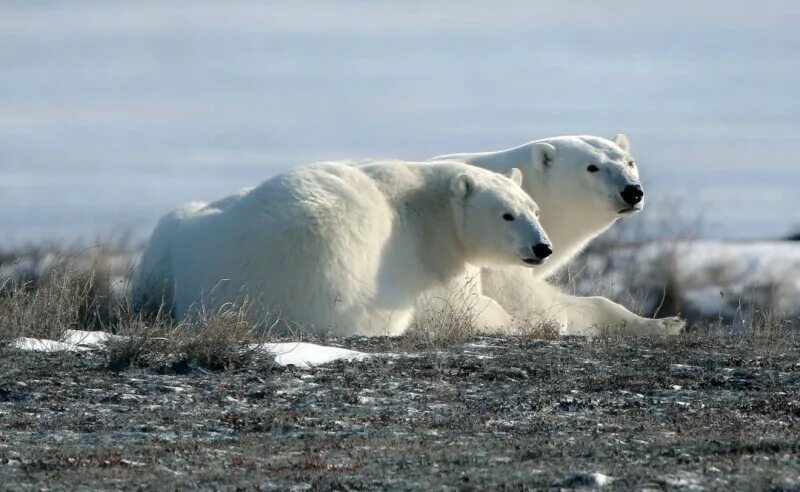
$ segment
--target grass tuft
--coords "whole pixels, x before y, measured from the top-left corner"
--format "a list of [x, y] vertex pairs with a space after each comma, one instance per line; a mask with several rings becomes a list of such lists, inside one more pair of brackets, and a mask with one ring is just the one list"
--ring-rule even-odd
[[404, 335], [413, 345], [425, 347], [430, 350], [439, 350], [466, 342], [479, 334], [477, 320], [479, 313], [473, 296], [469, 295], [469, 290], [474, 287], [468, 282], [460, 290], [434, 293], [424, 297], [417, 302], [417, 309], [412, 324]]
[[269, 336], [272, 325], [251, 323], [248, 303], [238, 306], [230, 305], [212, 314], [201, 309], [184, 321], [175, 321], [163, 308], [151, 315], [133, 313], [128, 299], [126, 285], [130, 275], [131, 254], [123, 255], [93, 247], [90, 251], [68, 252], [32, 250], [28, 256], [0, 255], [0, 347], [20, 337], [62, 340], [66, 330], [100, 330], [116, 335], [107, 344], [106, 358], [108, 368], [146, 367], [165, 372], [184, 372], [193, 368], [228, 370], [243, 367], [262, 355], [257, 346]]
[[162, 311], [147, 320], [132, 315], [116, 327], [118, 336], [108, 343], [106, 354], [108, 367], [117, 370], [133, 367], [144, 367], [166, 372], [185, 372], [196, 367], [213, 370], [231, 370], [245, 367], [262, 355], [258, 345], [266, 340], [267, 335], [257, 330], [250, 320], [246, 308], [231, 306], [216, 313], [196, 316], [177, 323]]
[[77, 274], [66, 268], [59, 267], [34, 280], [25, 280], [21, 283], [13, 278], [5, 279], [0, 286], [0, 344], [8, 342], [18, 337], [29, 337], [61, 340], [66, 329], [81, 329], [85, 324], [87, 314], [90, 312], [95, 284], [92, 276]]

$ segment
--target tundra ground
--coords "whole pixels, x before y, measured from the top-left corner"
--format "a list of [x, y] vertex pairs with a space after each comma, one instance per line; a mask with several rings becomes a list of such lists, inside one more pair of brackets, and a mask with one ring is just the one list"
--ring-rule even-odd
[[234, 488], [337, 490], [384, 489], [400, 490], [594, 487], [672, 489], [697, 487], [747, 489], [799, 489], [800, 483], [800, 337], [795, 333], [767, 332], [738, 336], [686, 335], [669, 339], [582, 339], [478, 338], [437, 351], [399, 339], [333, 339], [325, 342], [381, 354], [361, 362], [338, 362], [311, 369], [277, 366], [265, 358], [254, 358], [242, 367], [225, 371], [210, 371], [190, 366], [113, 370], [103, 352], [40, 354], [5, 348], [0, 355], [0, 483], [11, 489], [68, 488], [115, 489]]

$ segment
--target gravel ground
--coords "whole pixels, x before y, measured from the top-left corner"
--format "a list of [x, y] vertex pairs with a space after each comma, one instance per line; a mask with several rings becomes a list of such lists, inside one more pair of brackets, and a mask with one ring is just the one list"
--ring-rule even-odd
[[408, 344], [389, 339], [326, 340], [334, 344], [383, 354], [361, 362], [339, 362], [308, 370], [276, 366], [267, 360], [256, 360], [240, 370], [219, 372], [190, 369], [176, 375], [148, 369], [108, 370], [103, 353], [35, 354], [5, 349], [0, 355], [0, 485], [10, 489], [99, 489], [248, 488], [310, 490], [391, 489], [395, 490], [598, 487], [670, 489], [693, 488], [800, 489], [800, 335], [709, 337], [690, 335], [670, 339], [569, 339], [542, 341], [519, 338], [482, 338], [440, 351], [409, 349]]

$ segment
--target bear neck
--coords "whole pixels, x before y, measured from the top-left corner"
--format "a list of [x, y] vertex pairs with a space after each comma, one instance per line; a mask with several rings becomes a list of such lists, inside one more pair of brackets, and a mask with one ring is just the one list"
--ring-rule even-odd
[[506, 175], [512, 168], [516, 167], [523, 171], [523, 177], [530, 168], [532, 152], [531, 148], [534, 142], [513, 148], [499, 151], [474, 153], [463, 153], [446, 155], [435, 158], [438, 159], [450, 159], [463, 162]]
[[396, 239], [404, 244], [407, 238], [412, 238], [415, 244], [413, 252], [397, 252], [414, 256], [412, 263], [418, 261], [422, 266], [427, 278], [425, 288], [429, 288], [447, 283], [466, 269], [466, 252], [457, 232], [454, 215], [450, 187], [453, 178], [459, 173], [465, 171], [466, 166], [443, 164], [368, 166], [364, 169], [372, 178], [396, 211], [395, 230]]
[[545, 193], [539, 193], [544, 198], [539, 202], [541, 213], [540, 221], [552, 242], [554, 252], [545, 264], [532, 269], [534, 274], [537, 278], [547, 278], [557, 273], [561, 268], [565, 266], [587, 246], [590, 241], [610, 227], [618, 218], [607, 214], [599, 214], [576, 207], [559, 207], [558, 197], [550, 197]]
[[564, 201], [560, 192], [551, 188], [541, 175], [531, 169], [533, 145], [540, 142], [547, 142], [557, 147], [559, 142], [546, 139], [528, 143], [514, 148], [492, 152], [453, 154], [437, 158], [445, 158], [458, 160], [506, 175], [513, 167], [523, 170], [524, 189], [540, 207], [541, 215], [541, 223], [552, 243], [554, 252], [545, 264], [532, 270], [536, 277], [545, 278], [554, 274], [584, 249], [589, 242], [616, 222], [618, 216], [606, 213], [589, 210], [574, 202]]

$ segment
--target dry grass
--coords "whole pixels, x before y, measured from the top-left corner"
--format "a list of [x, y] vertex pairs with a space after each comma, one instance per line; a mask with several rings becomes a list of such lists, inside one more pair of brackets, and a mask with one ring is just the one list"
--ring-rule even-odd
[[[413, 347], [421, 346], [434, 351], [441, 350], [462, 344], [486, 332], [480, 324], [479, 319], [481, 307], [474, 296], [468, 295], [472, 287], [469, 283], [458, 290], [426, 297], [418, 301], [418, 309], [410, 328], [403, 336]], [[509, 335], [541, 339], [553, 339], [559, 336], [559, 324], [555, 316], [544, 313], [535, 313], [535, 315], [513, 320], [513, 325], [505, 332]]]
[[430, 350], [440, 350], [466, 341], [476, 336], [479, 331], [476, 323], [477, 313], [474, 303], [470, 301], [468, 297], [459, 293], [455, 293], [440, 297], [429, 297], [421, 301], [411, 326], [404, 336], [411, 344], [425, 346]]
[[[100, 330], [124, 336], [109, 342], [108, 367], [148, 366], [168, 370], [181, 370], [193, 367], [216, 369], [233, 369], [245, 365], [257, 355], [253, 345], [278, 335], [288, 335], [290, 339], [308, 338], [298, 329], [265, 312], [259, 325], [249, 321], [255, 318], [247, 302], [227, 306], [215, 313], [199, 309], [185, 321], [177, 322], [162, 310], [148, 316], [133, 313], [128, 304], [126, 284], [134, 254], [117, 245], [112, 248], [93, 248], [70, 251], [31, 249], [20, 255], [0, 252], [0, 346], [21, 336], [59, 340], [67, 329]], [[441, 350], [461, 344], [482, 334], [477, 321], [479, 310], [467, 291], [470, 287], [466, 286], [464, 291], [427, 299], [408, 332], [396, 341], [398, 348]], [[798, 320], [776, 314], [780, 292], [764, 285], [740, 302], [733, 319], [723, 318], [694, 320], [694, 329], [702, 333], [719, 335], [750, 333], [758, 335], [758, 340], [747, 341], [766, 347], [779, 346], [781, 337], [798, 328]], [[682, 286], [675, 280], [674, 265], [667, 257], [658, 272], [663, 281], [657, 292], [648, 294], [637, 291], [624, 303], [638, 311], [655, 310], [660, 316], [681, 310]], [[511, 334], [540, 339], [558, 338], [557, 322], [548, 322], [548, 316], [537, 315], [517, 320]], [[585, 275], [589, 269], [580, 260], [564, 275], [569, 283]], [[623, 278], [632, 272], [620, 272]]]
[[117, 335], [108, 342], [106, 354], [108, 367], [118, 369], [134, 366], [150, 367], [166, 371], [180, 372], [195, 367], [224, 370], [242, 367], [261, 355], [256, 345], [269, 337], [270, 331], [277, 323], [251, 323], [252, 312], [246, 302], [239, 306], [231, 305], [212, 313], [200, 309], [187, 319], [178, 323], [162, 310], [150, 315], [133, 313], [127, 298], [127, 280], [130, 276], [131, 253], [124, 255], [125, 261], [120, 261], [120, 254], [97, 248], [84, 252], [63, 252], [34, 250], [27, 256], [1, 255], [6, 264], [0, 264], [4, 278], [0, 278], [0, 347], [22, 336], [60, 341], [67, 330], [100, 330]]
[[515, 319], [515, 324], [511, 331], [512, 334], [536, 339], [541, 339], [552, 340], [558, 338], [560, 333], [560, 323], [554, 313], [546, 312], [540, 312], [521, 319]]
[[58, 339], [68, 329], [106, 330], [117, 322], [118, 304], [123, 297], [124, 283], [129, 274], [133, 256], [116, 243], [112, 248], [98, 247], [74, 249], [63, 251], [50, 248], [29, 248], [20, 253], [0, 252], [0, 341], [22, 336]]
[[13, 279], [6, 279], [0, 287], [0, 344], [18, 337], [31, 337], [57, 340], [61, 339], [65, 330], [83, 328], [92, 314], [97, 297], [95, 280], [92, 275], [78, 275], [65, 268], [57, 268], [34, 281], [27, 281], [20, 283]]
[[191, 368], [198, 367], [214, 370], [229, 370], [244, 367], [263, 354], [257, 347], [265, 338], [258, 334], [243, 309], [233, 307], [228, 310], [179, 322], [161, 314], [147, 320], [132, 315], [116, 326], [117, 336], [108, 343], [106, 353], [108, 368], [121, 369], [133, 366], [154, 368], [162, 371], [175, 372], [185, 372]]

